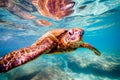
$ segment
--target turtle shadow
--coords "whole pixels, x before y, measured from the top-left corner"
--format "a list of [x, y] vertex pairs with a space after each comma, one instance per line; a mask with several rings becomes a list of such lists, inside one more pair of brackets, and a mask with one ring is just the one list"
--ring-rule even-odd
[[[68, 62], [68, 68], [72, 70], [74, 72], [78, 73], [78, 74], [82, 73], [87, 74], [92, 74], [96, 76], [106, 77], [114, 79], [116, 78], [120, 78], [120, 65], [117, 65], [114, 69], [110, 70], [104, 70], [100, 68], [96, 68], [92, 67], [97, 65], [98, 66], [97, 64], [91, 64], [88, 66], [83, 68], [83, 67], [73, 62]], [[73, 65], [74, 65], [74, 66], [73, 67]]]
[[25, 76], [15, 78], [15, 80], [30, 80], [40, 72], [41, 71], [37, 71], [33, 72], [34, 73], [23, 75]]

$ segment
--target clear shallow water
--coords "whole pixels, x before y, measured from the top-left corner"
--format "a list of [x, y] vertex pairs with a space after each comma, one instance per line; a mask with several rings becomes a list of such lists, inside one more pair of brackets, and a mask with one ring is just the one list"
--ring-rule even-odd
[[[11, 51], [18, 49], [22, 47], [25, 47], [30, 45], [35, 41], [42, 35], [49, 30], [59, 28], [65, 28], [69, 29], [75, 27], [84, 28], [85, 32], [83, 40], [86, 42], [88, 42], [93, 45], [101, 51], [102, 55], [102, 56], [99, 57], [95, 55], [90, 51], [87, 49], [78, 49], [75, 51], [68, 53], [59, 54], [53, 55], [45, 55], [45, 54], [30, 62], [24, 65], [14, 69], [6, 73], [0, 73], [0, 80], [46, 80], [44, 79], [51, 80], [120, 80], [120, 49], [119, 45], [120, 37], [119, 33], [120, 31], [119, 25], [120, 27], [120, 1], [118, 0], [75, 0], [76, 4], [74, 8], [75, 12], [70, 16], [63, 19], [59, 21], [57, 21], [44, 17], [40, 15], [36, 12], [31, 13], [39, 17], [37, 18], [40, 19], [45, 19], [53, 23], [53, 25], [49, 27], [45, 27], [35, 24], [35, 20], [28, 20], [22, 19], [12, 14], [4, 8], [0, 8], [0, 19], [6, 21], [5, 23], [0, 23], [0, 56], [2, 56], [6, 54]], [[85, 9], [81, 8], [81, 6], [85, 6]]]

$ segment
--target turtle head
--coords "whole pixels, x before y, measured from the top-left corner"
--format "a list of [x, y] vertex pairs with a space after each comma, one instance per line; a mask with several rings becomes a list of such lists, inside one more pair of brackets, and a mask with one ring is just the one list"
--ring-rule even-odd
[[70, 46], [74, 48], [79, 46], [77, 46], [78, 44], [77, 43], [81, 41], [82, 41], [83, 33], [84, 35], [84, 30], [80, 28], [74, 28], [69, 30], [68, 30], [62, 38], [61, 40], [65, 47], [66, 46]]
[[82, 48], [80, 47], [84, 48], [87, 48], [94, 52], [96, 55], [100, 56], [101, 54], [96, 48], [89, 44], [82, 41], [83, 33], [84, 35], [84, 30], [80, 28], [74, 28], [69, 30], [65, 33], [66, 34], [62, 36], [61, 41], [63, 45], [64, 45], [66, 49], [71, 49]]

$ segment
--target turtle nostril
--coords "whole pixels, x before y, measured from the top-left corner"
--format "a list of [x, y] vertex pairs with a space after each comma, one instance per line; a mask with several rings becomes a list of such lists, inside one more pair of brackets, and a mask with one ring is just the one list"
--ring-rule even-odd
[[73, 33], [69, 32], [68, 31], [69, 35], [73, 35], [71, 34]]

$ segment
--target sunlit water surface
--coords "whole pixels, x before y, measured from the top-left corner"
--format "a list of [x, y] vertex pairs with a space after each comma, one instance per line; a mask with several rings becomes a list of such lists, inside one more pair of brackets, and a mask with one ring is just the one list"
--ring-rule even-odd
[[[31, 13], [35, 15], [36, 15], [41, 19], [45, 19], [51, 22], [52, 22], [53, 25], [49, 27], [45, 27], [34, 24], [35, 20], [28, 20], [22, 19], [12, 14], [4, 8], [0, 8], [0, 19], [1, 19], [8, 22], [2, 23], [0, 23], [0, 56], [2, 56], [12, 51], [20, 48], [23, 47], [29, 46], [34, 42], [47, 31], [53, 29], [62, 28], [66, 28], [68, 29], [76, 27], [85, 29], [85, 32], [83, 40], [86, 42], [88, 42], [96, 47], [102, 54], [102, 56], [98, 57], [92, 52], [87, 49], [80, 48], [75, 51], [67, 53], [59, 54], [47, 55], [45, 54], [30, 62], [26, 64], [11, 70], [9, 72], [5, 73], [0, 73], [0, 80], [120, 80], [120, 0], [74, 0], [76, 3], [75, 8], [74, 6], [75, 11], [72, 15], [63, 19], [59, 21], [55, 21], [55, 20], [44, 17], [40, 15], [36, 12]], [[86, 6], [84, 9], [80, 8], [82, 6]]]

